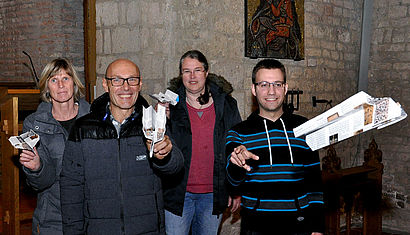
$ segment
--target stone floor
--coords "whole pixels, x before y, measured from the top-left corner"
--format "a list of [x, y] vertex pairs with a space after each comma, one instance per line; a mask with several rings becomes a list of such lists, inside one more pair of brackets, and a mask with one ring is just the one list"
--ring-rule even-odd
[[[232, 214], [228, 211], [223, 215], [222, 223], [220, 228], [219, 235], [240, 235], [240, 217], [239, 213]], [[34, 210], [36, 203], [35, 197], [31, 196], [28, 197], [23, 195], [21, 198], [21, 211]], [[20, 235], [31, 235], [31, 221], [22, 221], [21, 224]], [[382, 235], [410, 235], [410, 233], [406, 232], [398, 232], [385, 230]], [[2, 211], [1, 202], [0, 205], [0, 235], [2, 234], [2, 217], [3, 219]], [[349, 234], [351, 235], [361, 235], [360, 229], [356, 229]], [[343, 231], [340, 235], [346, 235]]]

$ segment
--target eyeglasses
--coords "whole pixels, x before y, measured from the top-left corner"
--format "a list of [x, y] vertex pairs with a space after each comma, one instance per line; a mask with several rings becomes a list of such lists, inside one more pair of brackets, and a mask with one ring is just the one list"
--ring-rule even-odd
[[129, 86], [136, 86], [140, 84], [140, 77], [136, 77], [122, 78], [118, 77], [110, 78], [106, 77], [105, 79], [110, 80], [113, 87], [114, 86], [122, 86], [126, 80]]
[[279, 89], [283, 87], [285, 83], [281, 81], [270, 82], [264, 81], [259, 82], [254, 83], [256, 87], [257, 85], [260, 89], [264, 90], [268, 90], [270, 87], [270, 85], [272, 85], [274, 89]]
[[199, 68], [195, 68], [195, 69], [191, 71], [192, 70], [186, 69], [182, 70], [182, 75], [184, 76], [188, 76], [192, 74], [197, 75], [202, 73], [206, 70], [205, 69]]

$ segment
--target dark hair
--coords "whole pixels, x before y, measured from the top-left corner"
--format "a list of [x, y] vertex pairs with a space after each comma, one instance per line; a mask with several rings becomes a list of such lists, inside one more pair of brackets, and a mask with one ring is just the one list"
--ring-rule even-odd
[[74, 97], [75, 101], [79, 101], [80, 98], [84, 96], [84, 86], [78, 77], [73, 65], [68, 59], [64, 58], [57, 58], [48, 63], [43, 70], [40, 79], [39, 83], [40, 93], [41, 99], [46, 102], [50, 103], [52, 99], [49, 94], [48, 84], [49, 80], [57, 74], [63, 69], [68, 75], [72, 77], [74, 85]]
[[[179, 67], [180, 76], [182, 76], [182, 65], [185, 58], [189, 57], [189, 58], [198, 60], [203, 65], [205, 72], [208, 72], [209, 68], [209, 65], [207, 60], [203, 53], [197, 50], [192, 50], [185, 52], [182, 56], [180, 60]], [[210, 96], [208, 84], [208, 79], [206, 78], [205, 88], [204, 93], [200, 95], [197, 99], [198, 102], [202, 105], [207, 104], [209, 101], [209, 96]]]
[[252, 76], [252, 83], [255, 83], [256, 77], [257, 72], [261, 69], [280, 69], [283, 74], [285, 84], [286, 82], [286, 71], [284, 66], [280, 61], [273, 59], [265, 59], [258, 62], [253, 69]]
[[206, 72], [208, 72], [209, 68], [209, 65], [207, 60], [203, 53], [197, 50], [190, 50], [183, 54], [180, 60], [179, 67], [179, 71], [181, 76], [182, 74], [182, 66], [184, 59], [188, 57], [192, 59], [197, 59], [203, 66]]

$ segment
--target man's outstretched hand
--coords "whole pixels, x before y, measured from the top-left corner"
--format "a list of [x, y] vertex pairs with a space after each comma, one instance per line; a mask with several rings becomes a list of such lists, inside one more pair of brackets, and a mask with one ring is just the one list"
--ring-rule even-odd
[[251, 159], [255, 160], [259, 160], [259, 157], [256, 155], [247, 150], [245, 146], [241, 145], [237, 147], [236, 147], [232, 153], [231, 152], [231, 156], [230, 160], [232, 163], [249, 171], [251, 170], [250, 166], [246, 164], [246, 160]]

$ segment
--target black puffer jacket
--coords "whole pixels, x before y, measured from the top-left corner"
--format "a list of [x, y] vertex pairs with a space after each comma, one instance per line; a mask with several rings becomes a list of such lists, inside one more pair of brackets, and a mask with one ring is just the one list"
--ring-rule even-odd
[[107, 105], [109, 98], [107, 93], [100, 97], [92, 104], [91, 113], [78, 120], [72, 130], [66, 145], [61, 176], [61, 199], [64, 234], [164, 234], [164, 220], [162, 188], [159, 176], [173, 174], [179, 171], [183, 165], [183, 157], [178, 148], [174, 147], [170, 154], [163, 161], [155, 158], [149, 159], [149, 154], [144, 142], [142, 127], [142, 106], [148, 104], [140, 95], [135, 106], [135, 111], [121, 127], [119, 137], [110, 119], [110, 113]]
[[[213, 187], [214, 199], [213, 214], [219, 214], [223, 212], [227, 206], [228, 200], [227, 182], [225, 169], [226, 165], [226, 160], [224, 152], [225, 137], [228, 130], [233, 126], [241, 121], [241, 118], [238, 110], [236, 100], [229, 95], [232, 91], [232, 86], [222, 77], [210, 73], [207, 78], [210, 90], [214, 103], [216, 117], [214, 131], [214, 164]], [[176, 175], [163, 180], [164, 191], [165, 209], [177, 215], [182, 215], [184, 200], [191, 161], [192, 147], [192, 138], [191, 127], [186, 102], [186, 93], [180, 77], [172, 79], [170, 89], [176, 92], [179, 96], [180, 102], [175, 106], [170, 106], [170, 134], [176, 142], [176, 144], [182, 152], [184, 156], [184, 170], [180, 172]]]

